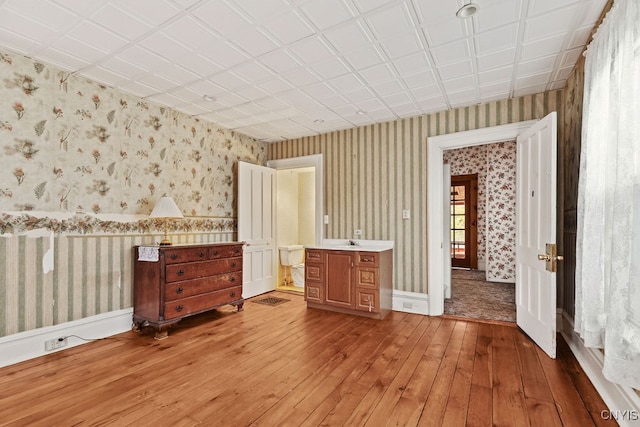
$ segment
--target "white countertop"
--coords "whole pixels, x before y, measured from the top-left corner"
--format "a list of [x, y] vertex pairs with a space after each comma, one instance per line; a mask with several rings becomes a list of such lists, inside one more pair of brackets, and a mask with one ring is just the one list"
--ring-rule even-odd
[[[308, 249], [340, 250], [349, 251], [380, 252], [393, 249], [394, 243], [393, 241], [383, 240], [368, 240], [346, 239], [326, 239], [317, 245], [305, 245], [304, 247]], [[355, 242], [354, 246], [348, 242]]]

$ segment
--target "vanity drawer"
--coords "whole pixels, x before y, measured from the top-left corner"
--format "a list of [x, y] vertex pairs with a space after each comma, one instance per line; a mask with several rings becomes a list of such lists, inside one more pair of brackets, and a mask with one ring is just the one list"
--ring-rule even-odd
[[375, 290], [368, 290], [356, 289], [356, 310], [369, 312], [374, 313], [378, 313], [380, 308], [379, 291]]
[[212, 260], [199, 262], [167, 265], [166, 267], [165, 282], [174, 282], [204, 277], [229, 272], [242, 271], [242, 258], [224, 258], [226, 259]]
[[379, 281], [379, 268], [356, 267], [356, 287], [362, 288], [366, 288], [377, 289]]
[[305, 270], [305, 280], [319, 281], [322, 282], [324, 281], [324, 265], [315, 263], [306, 262], [304, 270]]
[[356, 265], [361, 266], [379, 267], [379, 252], [356, 252]]
[[306, 249], [305, 258], [305, 263], [311, 262], [324, 264], [323, 250], [315, 249]]
[[186, 298], [165, 303], [164, 310], [164, 318], [167, 319], [181, 318], [186, 316], [211, 309], [211, 307], [225, 304], [242, 299], [242, 287], [238, 286], [232, 288]]
[[166, 285], [165, 290], [165, 301], [171, 301], [184, 298], [237, 286], [242, 283], [242, 272], [233, 272], [235, 273], [222, 274], [213, 276], [190, 280], [175, 282]]

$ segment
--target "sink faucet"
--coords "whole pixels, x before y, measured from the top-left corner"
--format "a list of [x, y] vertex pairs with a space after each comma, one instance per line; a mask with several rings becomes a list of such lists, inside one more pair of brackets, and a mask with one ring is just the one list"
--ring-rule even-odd
[[353, 246], [357, 246], [360, 244], [357, 241], [353, 240], [348, 240], [348, 245]]

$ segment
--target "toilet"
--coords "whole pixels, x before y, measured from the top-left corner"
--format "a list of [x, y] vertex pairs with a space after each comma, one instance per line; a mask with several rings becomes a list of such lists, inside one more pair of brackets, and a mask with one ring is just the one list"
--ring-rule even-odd
[[[296, 287], [304, 288], [304, 266], [303, 262], [304, 248], [302, 245], [287, 245], [279, 247], [280, 259], [281, 265], [285, 267], [285, 271], [289, 269], [291, 277], [293, 278], [293, 285]], [[289, 279], [288, 280], [286, 273], [285, 274], [285, 285]]]

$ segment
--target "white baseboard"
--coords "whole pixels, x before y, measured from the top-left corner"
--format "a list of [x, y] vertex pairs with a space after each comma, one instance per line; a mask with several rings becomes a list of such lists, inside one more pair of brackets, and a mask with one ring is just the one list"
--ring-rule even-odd
[[396, 290], [394, 288], [392, 296], [392, 310], [397, 311], [425, 315], [429, 315], [428, 302], [428, 295], [426, 294]]
[[[90, 342], [70, 335], [75, 335], [89, 340], [107, 337], [131, 330], [133, 308], [128, 308], [97, 315], [53, 326], [41, 328], [11, 335], [0, 338], [0, 367], [6, 366], [42, 356]], [[57, 350], [45, 351], [45, 341], [59, 337], [68, 337], [66, 346]]]
[[614, 417], [620, 426], [639, 426], [640, 424], [638, 417], [640, 413], [640, 397], [632, 388], [613, 383], [607, 380], [602, 373], [603, 367], [604, 357], [601, 350], [585, 347], [582, 340], [573, 329], [573, 322], [571, 318], [564, 313], [563, 318], [564, 328], [559, 330], [582, 368], [604, 401], [609, 410], [603, 417]]

